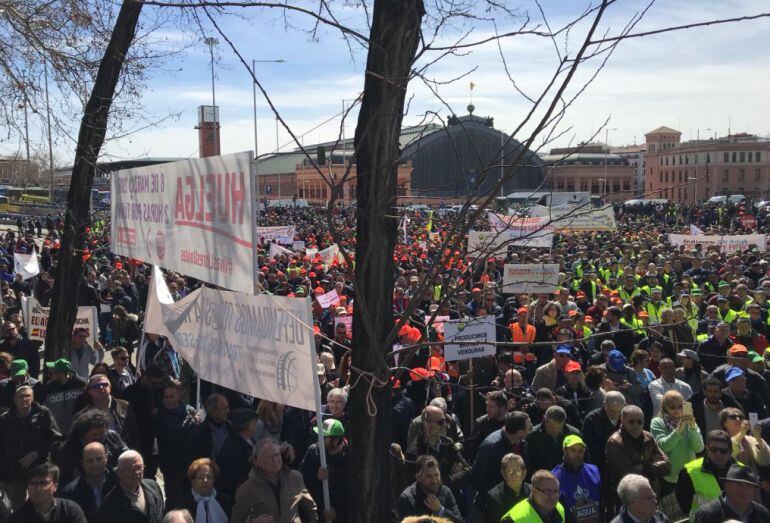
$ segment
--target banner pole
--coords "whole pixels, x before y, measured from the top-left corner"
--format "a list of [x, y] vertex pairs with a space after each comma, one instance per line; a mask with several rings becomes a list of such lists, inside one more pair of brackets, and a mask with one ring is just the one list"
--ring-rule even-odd
[[[323, 497], [325, 509], [331, 508], [330, 502], [328, 480], [328, 470], [327, 465], [323, 431], [322, 406], [320, 384], [317, 372], [315, 355], [312, 355], [311, 360], [314, 383], [314, 391], [316, 410], [316, 422], [318, 434], [318, 444], [320, 459], [320, 466], [327, 470], [327, 479], [322, 480]], [[310, 298], [306, 296], [305, 300], [307, 305], [306, 311], [307, 325], [312, 325], [312, 302]], [[311, 351], [315, 349], [311, 345]]]

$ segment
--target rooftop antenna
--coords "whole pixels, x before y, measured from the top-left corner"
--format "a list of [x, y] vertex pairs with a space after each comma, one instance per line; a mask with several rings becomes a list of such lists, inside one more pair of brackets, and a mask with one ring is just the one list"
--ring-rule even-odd
[[728, 137], [732, 134], [731, 131], [731, 117], [732, 116], [728, 115]]

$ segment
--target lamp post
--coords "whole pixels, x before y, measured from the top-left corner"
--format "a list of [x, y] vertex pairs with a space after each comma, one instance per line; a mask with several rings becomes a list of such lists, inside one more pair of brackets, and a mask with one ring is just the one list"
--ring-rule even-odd
[[257, 222], [259, 219], [259, 175], [258, 152], [258, 138], [257, 115], [256, 72], [256, 63], [285, 63], [285, 59], [267, 60], [258, 60], [252, 59], [252, 72], [253, 108], [254, 141], [254, 155], [256, 184], [257, 214]]
[[51, 121], [51, 115], [49, 99], [48, 78], [47, 60], [44, 58], [44, 70], [45, 92], [46, 101], [47, 123], [47, 135], [49, 150], [50, 187], [49, 196], [49, 203], [54, 204], [54, 170], [53, 161], [52, 144]]
[[602, 196], [604, 198], [606, 192], [607, 180], [607, 170], [608, 158], [610, 153], [610, 149], [608, 141], [608, 137], [609, 131], [617, 131], [617, 128], [605, 128], [605, 144], [607, 148], [607, 152], [605, 156], [604, 163], [604, 188]]
[[[695, 162], [695, 174], [694, 197], [694, 203], [697, 203], [698, 199], [698, 166], [700, 162], [699, 156], [700, 134], [700, 129], [697, 129], [696, 147]], [[710, 131], [713, 129], [707, 128], [704, 130]]]

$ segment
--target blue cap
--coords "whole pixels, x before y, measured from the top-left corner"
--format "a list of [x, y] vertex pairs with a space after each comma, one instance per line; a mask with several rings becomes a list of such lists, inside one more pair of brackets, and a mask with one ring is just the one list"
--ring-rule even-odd
[[617, 371], [622, 369], [625, 365], [626, 359], [622, 352], [616, 349], [609, 352], [608, 359], [608, 364], [611, 369]]
[[567, 354], [571, 355], [572, 351], [570, 346], [565, 344], [561, 344], [556, 346], [556, 353], [559, 354]]
[[740, 368], [734, 366], [729, 368], [726, 372], [725, 379], [728, 383], [734, 379], [745, 375], [744, 371]]

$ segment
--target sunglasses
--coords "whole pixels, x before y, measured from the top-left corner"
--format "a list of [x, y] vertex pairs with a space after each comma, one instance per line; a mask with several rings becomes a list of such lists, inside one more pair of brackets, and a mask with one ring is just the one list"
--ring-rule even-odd
[[98, 383], [90, 386], [89, 388], [99, 390], [103, 390], [109, 388], [109, 383]]
[[446, 421], [443, 417], [442, 419], [436, 420], [426, 420], [429, 421], [431, 423], [437, 424], [437, 425], [441, 426], [445, 425]]
[[730, 453], [730, 449], [721, 447], [710, 447], [712, 446], [708, 447], [709, 452], [722, 454], [726, 455]]

